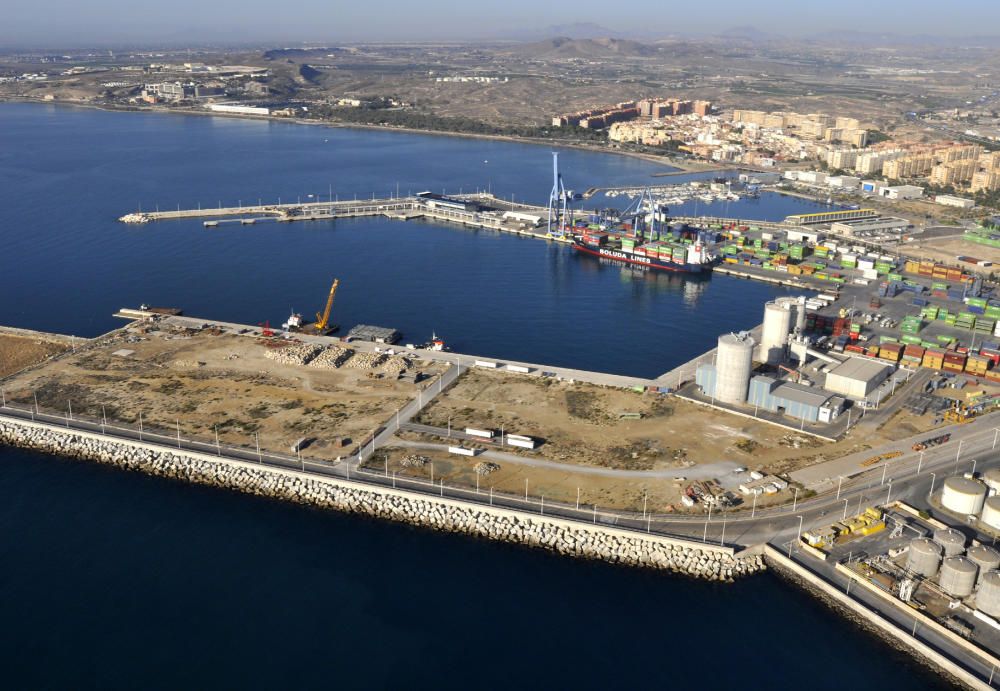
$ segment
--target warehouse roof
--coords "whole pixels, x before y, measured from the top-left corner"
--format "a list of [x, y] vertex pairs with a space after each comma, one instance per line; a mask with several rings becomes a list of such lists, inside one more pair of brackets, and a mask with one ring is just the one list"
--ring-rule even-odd
[[784, 382], [777, 387], [772, 391], [772, 395], [776, 398], [782, 399], [814, 407], [821, 407], [831, 396], [831, 394], [822, 390], [792, 382]]
[[854, 357], [850, 357], [845, 361], [832, 369], [827, 376], [834, 375], [858, 381], [870, 381], [882, 375], [890, 366], [870, 359]]

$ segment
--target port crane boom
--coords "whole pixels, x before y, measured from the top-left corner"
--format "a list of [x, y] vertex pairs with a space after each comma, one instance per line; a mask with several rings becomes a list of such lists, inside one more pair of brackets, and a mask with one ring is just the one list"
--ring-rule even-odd
[[329, 319], [333, 302], [339, 283], [339, 279], [334, 279], [329, 293], [324, 312], [316, 314], [316, 321], [313, 327], [318, 331], [323, 331], [327, 329], [329, 324]]

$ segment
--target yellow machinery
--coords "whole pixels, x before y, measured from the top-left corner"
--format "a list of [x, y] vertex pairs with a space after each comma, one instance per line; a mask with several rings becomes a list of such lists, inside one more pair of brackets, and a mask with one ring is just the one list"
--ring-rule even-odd
[[316, 321], [313, 326], [318, 331], [326, 331], [329, 326], [329, 319], [333, 302], [339, 283], [339, 279], [334, 279], [329, 293], [324, 312], [316, 314]]

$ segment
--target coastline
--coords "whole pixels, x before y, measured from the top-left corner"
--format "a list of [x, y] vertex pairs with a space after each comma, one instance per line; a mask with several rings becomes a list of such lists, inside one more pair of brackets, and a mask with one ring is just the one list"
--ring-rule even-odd
[[351, 129], [463, 138], [563, 148], [635, 158], [674, 169], [679, 173], [693, 174], [719, 171], [732, 170], [734, 166], [719, 166], [703, 162], [694, 165], [669, 160], [662, 156], [640, 152], [624, 151], [586, 143], [503, 135], [443, 131], [414, 128], [314, 120], [273, 116], [260, 116], [202, 111], [193, 109], [187, 110], [153, 107], [118, 107], [79, 101], [57, 100], [43, 100], [21, 97], [0, 97], [0, 103], [21, 103], [90, 109], [120, 113], [143, 113], [218, 117], [230, 119], [273, 122], [339, 129]]
[[69, 458], [101, 463], [112, 467], [195, 484], [212, 486], [264, 497], [427, 528], [547, 550], [564, 556], [604, 561], [614, 564], [671, 572], [703, 580], [729, 582], [767, 568], [758, 549], [742, 550], [656, 534], [647, 534], [600, 523], [592, 524], [558, 517], [431, 494], [282, 467], [259, 465], [246, 460], [107, 435], [5, 416], [0, 419], [0, 444]]

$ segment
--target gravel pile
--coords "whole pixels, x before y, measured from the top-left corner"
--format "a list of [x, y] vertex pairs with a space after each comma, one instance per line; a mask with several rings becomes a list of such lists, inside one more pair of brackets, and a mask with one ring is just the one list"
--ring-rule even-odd
[[284, 348], [276, 348], [267, 350], [265, 356], [270, 359], [274, 360], [281, 364], [288, 365], [304, 365], [310, 362], [323, 349], [319, 345], [307, 343], [303, 343]]
[[383, 366], [381, 371], [387, 376], [398, 377], [407, 370], [411, 363], [406, 359], [402, 357], [390, 357]]
[[339, 368], [354, 355], [354, 351], [350, 349], [333, 346], [325, 349], [314, 358], [309, 364], [310, 367], [333, 369]]
[[404, 457], [401, 461], [401, 465], [404, 467], [412, 467], [419, 468], [423, 467], [429, 463], [430, 459], [425, 456], [415, 454], [411, 454]]
[[345, 366], [349, 368], [370, 370], [378, 367], [386, 361], [387, 357], [384, 353], [357, 353], [348, 360]]
[[496, 471], [500, 470], [500, 465], [492, 462], [483, 461], [478, 463], [474, 466], [474, 470], [478, 476], [484, 477]]

